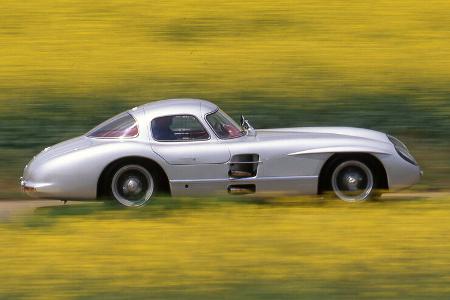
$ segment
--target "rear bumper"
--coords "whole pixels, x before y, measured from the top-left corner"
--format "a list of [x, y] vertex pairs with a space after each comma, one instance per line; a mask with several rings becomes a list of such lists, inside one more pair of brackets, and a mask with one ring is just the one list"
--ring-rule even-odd
[[36, 192], [36, 187], [33, 185], [29, 183], [21, 177], [20, 176], [19, 182], [21, 187], [21, 191], [25, 193], [30, 196], [35, 196]]
[[21, 188], [22, 192], [26, 193], [28, 196], [37, 198], [40, 197], [47, 196], [48, 193], [51, 188], [52, 184], [48, 183], [36, 183], [28, 181], [20, 177], [19, 181]]

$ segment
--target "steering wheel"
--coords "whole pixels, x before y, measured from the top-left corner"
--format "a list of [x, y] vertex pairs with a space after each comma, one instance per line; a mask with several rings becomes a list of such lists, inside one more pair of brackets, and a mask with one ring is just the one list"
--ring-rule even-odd
[[215, 122], [217, 123], [214, 123], [213, 128], [214, 126], [215, 131], [219, 133], [220, 132], [222, 134], [226, 133], [224, 127], [222, 126], [224, 125], [219, 122]]
[[226, 124], [222, 126], [224, 131], [229, 136], [227, 137], [232, 137], [239, 136], [240, 132], [237, 128], [231, 125], [227, 124]]

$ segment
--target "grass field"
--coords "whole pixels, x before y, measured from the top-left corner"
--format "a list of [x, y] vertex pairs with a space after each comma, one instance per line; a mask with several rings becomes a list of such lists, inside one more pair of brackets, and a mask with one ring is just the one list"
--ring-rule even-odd
[[[449, 34], [450, 20], [446, 12], [450, 9], [449, 1], [329, 1], [325, 4], [318, 1], [191, 1], [116, 1], [100, 2], [67, 0], [63, 1], [33, 0], [25, 4], [15, 1], [3, 1], [0, 7], [5, 15], [0, 22], [0, 55], [3, 59], [0, 71], [2, 78], [1, 87], [6, 91], [1, 98], [8, 104], [11, 97], [26, 98], [40, 92], [42, 96], [68, 97], [79, 96], [91, 100], [98, 96], [111, 97], [133, 103], [174, 96], [221, 97], [240, 94], [244, 93], [318, 101], [344, 95], [399, 93], [414, 93], [429, 91], [447, 93], [450, 76], [448, 51], [450, 44]], [[416, 102], [427, 105], [434, 98], [425, 95]], [[10, 105], [3, 105], [2, 110], [11, 111]]]
[[[19, 197], [18, 179], [25, 164], [44, 147], [83, 133], [101, 121], [125, 109], [154, 100], [177, 97], [205, 98], [214, 101], [235, 117], [245, 114], [256, 128], [327, 125], [364, 127], [391, 133], [405, 141], [425, 171], [425, 176], [415, 190], [449, 190], [450, 180], [450, 2], [442, 0], [356, 1], [347, 0], [317, 1], [206, 1], [202, 0], [150, 1], [1, 0], [0, 8], [0, 198]], [[403, 198], [352, 205], [313, 198], [268, 199], [159, 199], [147, 208], [136, 210], [117, 210], [98, 204], [40, 209], [31, 215], [0, 224], [0, 299], [237, 299], [448, 299], [450, 294], [450, 199], [449, 194], [431, 199]]]
[[354, 205], [315, 198], [296, 198], [263, 200], [243, 198], [234, 199], [158, 199], [147, 208], [136, 210], [119, 210], [99, 204], [87, 204], [39, 209], [31, 215], [0, 224], [0, 283], [0, 298], [9, 299], [268, 299], [448, 299], [450, 292], [450, 242], [448, 238], [450, 210], [450, 197], [446, 194], [432, 198], [394, 198]]
[[83, 133], [100, 121], [127, 108], [153, 100], [175, 97], [207, 98], [217, 103], [234, 116], [244, 112], [256, 127], [334, 125], [367, 127], [395, 134], [406, 141], [423, 166], [426, 175], [419, 189], [447, 189], [449, 185], [450, 97], [450, 22], [448, 1], [285, 1], [107, 1], [61, 1], [35, 0], [23, 2], [6, 0], [0, 3], [0, 129], [0, 198], [18, 196], [17, 179], [27, 161], [46, 146]]

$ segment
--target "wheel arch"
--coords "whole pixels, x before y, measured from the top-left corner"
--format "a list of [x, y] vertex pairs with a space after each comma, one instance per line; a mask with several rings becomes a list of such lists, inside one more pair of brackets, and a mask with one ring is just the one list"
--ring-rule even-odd
[[145, 157], [139, 156], [125, 156], [117, 159], [109, 163], [102, 171], [97, 182], [97, 199], [107, 196], [108, 192], [105, 184], [113, 171], [119, 167], [128, 164], [137, 164], [141, 165], [147, 169], [152, 172], [156, 172], [158, 176], [157, 180], [159, 185], [159, 190], [165, 194], [171, 195], [170, 186], [168, 177], [166, 173], [162, 167], [158, 163], [151, 159]]
[[377, 185], [379, 189], [389, 190], [387, 173], [385, 168], [381, 161], [374, 155], [370, 153], [358, 152], [345, 152], [343, 153], [335, 153], [328, 158], [326, 162], [322, 166], [319, 174], [318, 185], [318, 194], [320, 194], [331, 189], [330, 182], [331, 174], [337, 162], [347, 160], [356, 159], [361, 161], [367, 164], [369, 168], [373, 171], [378, 181]]

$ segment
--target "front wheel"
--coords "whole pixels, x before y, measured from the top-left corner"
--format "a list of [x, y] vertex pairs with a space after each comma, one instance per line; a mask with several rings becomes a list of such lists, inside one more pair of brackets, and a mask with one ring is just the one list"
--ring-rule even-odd
[[358, 202], [367, 200], [373, 197], [376, 191], [376, 179], [370, 167], [363, 162], [358, 160], [347, 160], [337, 164], [331, 175], [331, 187], [336, 196], [342, 200], [349, 202]]
[[114, 173], [110, 181], [110, 188], [111, 196], [120, 204], [127, 207], [138, 207], [146, 205], [151, 199], [156, 188], [155, 185], [155, 181], [151, 173], [143, 166], [134, 164], [120, 166]]

